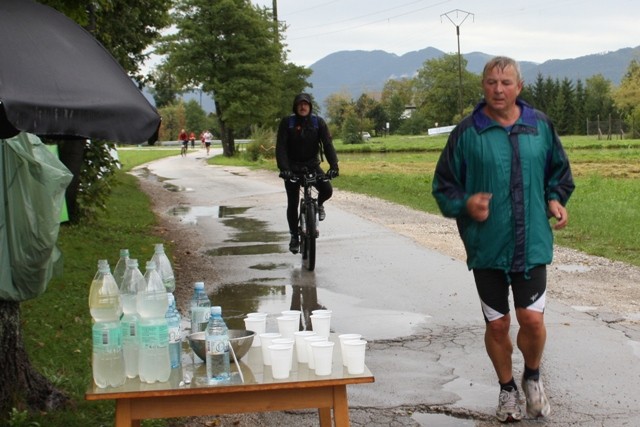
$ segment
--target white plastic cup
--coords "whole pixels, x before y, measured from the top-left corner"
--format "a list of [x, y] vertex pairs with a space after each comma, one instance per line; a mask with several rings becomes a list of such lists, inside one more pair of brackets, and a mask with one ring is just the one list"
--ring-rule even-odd
[[295, 342], [294, 339], [284, 338], [276, 338], [271, 341], [271, 345], [285, 345], [291, 348], [291, 354], [289, 366], [289, 370], [291, 370], [293, 366], [292, 367], [293, 354], [293, 350]]
[[268, 348], [271, 344], [272, 339], [281, 338], [281, 334], [277, 333], [263, 333], [259, 336], [261, 340], [261, 347], [264, 365], [270, 366], [271, 362], [270, 353]]
[[314, 359], [311, 344], [315, 342], [325, 342], [329, 340], [326, 336], [315, 335], [304, 338], [307, 355], [307, 362], [310, 369], [315, 369]]
[[308, 356], [306, 346], [305, 338], [312, 336], [317, 336], [316, 332], [312, 331], [299, 331], [294, 333], [295, 345], [297, 359], [299, 363], [308, 363]]
[[293, 346], [285, 344], [273, 344], [268, 346], [271, 361], [272, 377], [275, 379], [285, 379], [289, 377], [291, 368], [291, 362], [293, 351]]
[[298, 331], [299, 326], [300, 316], [281, 316], [277, 318], [278, 326], [278, 330], [281, 335], [286, 338], [293, 339], [294, 332]]
[[259, 336], [260, 334], [265, 333], [266, 325], [266, 315], [265, 318], [255, 317], [248, 317], [244, 319], [245, 327], [248, 330], [255, 332], [255, 335], [252, 343], [252, 347], [260, 347], [261, 343]]
[[313, 354], [315, 374], [319, 376], [324, 376], [331, 375], [332, 369], [332, 365], [334, 342], [328, 341], [323, 341], [319, 342], [313, 342], [310, 344]]
[[315, 314], [324, 315], [330, 315], [332, 314], [332, 310], [326, 309], [315, 309], [317, 310], [312, 310], [312, 314], [315, 315]]
[[368, 341], [360, 339], [358, 340], [345, 340], [344, 344], [347, 360], [347, 369], [349, 374], [356, 375], [364, 373], [365, 365], [365, 353], [367, 342]]
[[358, 340], [362, 338], [362, 334], [341, 334], [337, 337], [339, 338], [341, 353], [342, 360], [343, 366], [347, 367], [347, 360], [344, 345], [344, 341], [349, 340]]
[[267, 316], [268, 318], [268, 314], [267, 313], [253, 312], [252, 313], [248, 313], [246, 316], [250, 318], [257, 317], [261, 318], [265, 318], [265, 320]]
[[314, 314], [310, 316], [312, 324], [312, 328], [318, 335], [328, 337], [330, 336], [330, 332], [331, 314]]
[[281, 312], [282, 317], [283, 316], [287, 316], [298, 317], [299, 320], [301, 317], [302, 312], [299, 310], [285, 310]]

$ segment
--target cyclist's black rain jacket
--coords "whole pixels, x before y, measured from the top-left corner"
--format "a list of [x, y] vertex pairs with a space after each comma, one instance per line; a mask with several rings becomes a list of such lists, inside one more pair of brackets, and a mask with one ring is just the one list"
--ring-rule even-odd
[[[338, 169], [338, 158], [332, 142], [332, 137], [324, 120], [319, 115], [312, 119], [313, 111], [312, 102], [309, 94], [300, 94], [294, 99], [293, 108], [293, 115], [284, 117], [279, 124], [276, 145], [276, 159], [279, 170], [287, 170], [295, 172], [301, 171], [303, 167], [314, 168], [321, 164], [320, 155], [321, 148], [331, 169]], [[307, 101], [311, 107], [310, 114], [306, 117], [296, 116], [296, 105], [302, 101]]]

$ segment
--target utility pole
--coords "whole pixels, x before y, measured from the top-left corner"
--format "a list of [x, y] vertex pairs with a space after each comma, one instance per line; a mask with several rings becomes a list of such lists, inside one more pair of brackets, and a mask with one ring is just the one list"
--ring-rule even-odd
[[279, 41], [279, 32], [278, 19], [277, 4], [277, 0], [272, 0], [272, 8], [274, 24], [275, 29], [276, 41]]
[[[474, 14], [472, 13], [457, 9], [455, 9], [441, 15], [441, 23], [443, 16], [447, 18], [456, 28], [457, 39], [458, 55], [458, 63], [459, 85], [459, 105], [460, 117], [463, 118], [463, 96], [462, 73], [461, 63], [460, 40], [460, 26], [464, 23], [466, 19], [470, 16], [474, 19]], [[451, 16], [455, 14], [455, 18], [453, 20]], [[465, 15], [462, 17], [459, 15]]]

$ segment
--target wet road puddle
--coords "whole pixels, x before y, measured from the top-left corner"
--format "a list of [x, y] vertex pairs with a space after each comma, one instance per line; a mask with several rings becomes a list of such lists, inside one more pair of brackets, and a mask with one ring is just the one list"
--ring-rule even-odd
[[[302, 286], [283, 284], [292, 280], [285, 278], [260, 278], [248, 283], [225, 284], [210, 295], [213, 304], [225, 307], [225, 318], [230, 328], [244, 328], [243, 320], [247, 313], [256, 312], [268, 313], [267, 331], [277, 331], [277, 318], [282, 311], [293, 309], [304, 312], [302, 329], [311, 324], [308, 317], [314, 309], [329, 309], [333, 311], [331, 326], [332, 331], [340, 333], [361, 333], [369, 339], [390, 339], [413, 334], [418, 326], [424, 323], [429, 316], [412, 313], [363, 307], [359, 306], [360, 299], [332, 292], [326, 289], [306, 285]], [[353, 310], [353, 306], [358, 306], [357, 311]]]

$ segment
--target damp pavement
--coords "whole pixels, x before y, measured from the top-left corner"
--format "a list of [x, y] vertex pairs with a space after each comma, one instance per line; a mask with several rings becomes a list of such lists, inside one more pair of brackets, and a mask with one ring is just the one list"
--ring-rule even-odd
[[[448, 427], [501, 425], [493, 418], [498, 396], [497, 380], [483, 345], [484, 326], [472, 276], [464, 263], [424, 247], [412, 240], [326, 202], [327, 219], [320, 223], [315, 272], [304, 270], [300, 256], [288, 253], [288, 235], [285, 215], [286, 197], [280, 180], [261, 180], [239, 169], [206, 165], [204, 150], [195, 150], [183, 158], [179, 156], [156, 161], [133, 171], [141, 179], [161, 179], [167, 191], [176, 191], [189, 201], [164, 212], [195, 228], [205, 239], [203, 247], [193, 249], [209, 256], [221, 278], [211, 296], [215, 304], [222, 306], [230, 327], [241, 327], [244, 314], [257, 311], [270, 313], [267, 329], [275, 328], [275, 317], [284, 309], [332, 309], [332, 331], [339, 333], [360, 333], [369, 342], [365, 361], [376, 382], [348, 387], [351, 424], [357, 426], [425, 426]], [[631, 326], [623, 328], [552, 300], [547, 302], [546, 319], [548, 337], [542, 370], [553, 413], [544, 420], [522, 420], [521, 426], [640, 426], [640, 330]], [[317, 425], [316, 411], [263, 413], [260, 425]], [[517, 382], [522, 372], [523, 358], [514, 350], [514, 367]], [[245, 424], [234, 420], [234, 425], [256, 425], [255, 417]], [[512, 327], [514, 343], [516, 329]]]

